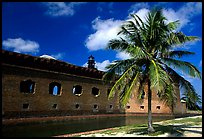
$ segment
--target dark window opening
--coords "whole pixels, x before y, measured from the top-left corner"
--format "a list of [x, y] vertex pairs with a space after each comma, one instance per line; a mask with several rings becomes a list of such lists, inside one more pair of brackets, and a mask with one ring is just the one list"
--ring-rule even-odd
[[96, 97], [98, 97], [100, 93], [99, 89], [95, 87], [93, 87], [92, 90], [92, 94]]
[[113, 105], [109, 105], [109, 108], [112, 109], [113, 107]]
[[49, 89], [49, 94], [56, 95], [60, 95], [61, 86], [62, 85], [56, 82], [52, 82], [51, 84], [50, 82]]
[[156, 109], [159, 110], [160, 110], [160, 106], [156, 106]]
[[52, 108], [56, 109], [57, 108], [57, 104], [53, 104]]
[[75, 106], [76, 109], [79, 109], [80, 107], [79, 103], [78, 105], [77, 103]]
[[140, 109], [143, 110], [144, 110], [144, 106], [140, 106]]
[[78, 96], [82, 95], [82, 86], [78, 85], [74, 86], [73, 87], [73, 94], [77, 95]]
[[129, 104], [128, 106], [126, 106], [127, 109], [131, 109], [130, 108]]
[[95, 104], [94, 107], [94, 109], [98, 109], [98, 105]]
[[34, 93], [35, 84], [36, 83], [30, 80], [25, 80], [27, 81], [21, 81], [20, 84], [20, 92], [27, 93]]
[[141, 97], [143, 100], [145, 96], [145, 94], [144, 89]]
[[25, 104], [23, 104], [23, 109], [28, 109], [29, 108], [29, 104], [27, 103]]

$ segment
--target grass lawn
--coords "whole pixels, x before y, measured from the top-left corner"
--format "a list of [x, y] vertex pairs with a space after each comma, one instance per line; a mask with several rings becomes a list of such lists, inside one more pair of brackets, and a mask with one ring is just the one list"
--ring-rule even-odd
[[[193, 128], [198, 125], [202, 125], [202, 116], [198, 117], [190, 118], [192, 117], [181, 118], [170, 120], [163, 121], [161, 122], [157, 122], [153, 123], [153, 127], [154, 127], [155, 131], [154, 133], [148, 134], [147, 129], [147, 124], [136, 125], [132, 125], [119, 127], [114, 128], [110, 130], [105, 131], [96, 133], [97, 134], [102, 134], [115, 135], [119, 133], [134, 134], [141, 135], [156, 136], [161, 135], [167, 133], [170, 135], [182, 136], [184, 135], [184, 131], [191, 131], [187, 129], [189, 128]], [[94, 137], [94, 134], [91, 135]], [[195, 130], [194, 132], [196, 132]]]

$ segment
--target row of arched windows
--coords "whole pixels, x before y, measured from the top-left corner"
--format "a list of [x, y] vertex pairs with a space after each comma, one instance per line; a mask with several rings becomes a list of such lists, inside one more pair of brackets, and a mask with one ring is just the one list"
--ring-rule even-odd
[[[31, 80], [24, 80], [26, 81], [21, 81], [20, 84], [20, 92], [27, 93], [34, 93], [35, 87], [35, 82], [34, 82]], [[61, 94], [61, 84], [56, 82], [53, 82], [49, 84], [49, 94], [56, 95], [54, 96], [59, 95]], [[82, 86], [78, 85], [74, 85], [72, 89], [72, 93], [77, 96], [81, 96], [83, 92]], [[92, 95], [96, 97], [98, 97], [100, 94], [100, 90], [98, 88], [94, 87], [92, 89]], [[108, 89], [108, 93], [110, 90], [111, 89]]]

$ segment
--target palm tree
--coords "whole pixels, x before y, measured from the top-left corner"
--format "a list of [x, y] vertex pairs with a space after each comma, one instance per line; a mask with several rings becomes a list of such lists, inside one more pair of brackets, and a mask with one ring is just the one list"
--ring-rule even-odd
[[186, 91], [184, 92], [191, 92], [195, 93], [195, 90], [189, 81], [188, 81], [176, 72], [175, 68], [180, 70], [189, 75], [193, 77], [197, 77], [201, 79], [201, 76], [199, 71], [195, 66], [188, 62], [179, 60], [177, 59], [184, 56], [189, 55], [193, 55], [193, 52], [178, 50], [174, 50], [174, 46], [178, 46], [182, 47], [182, 44], [189, 41], [194, 41], [200, 39], [195, 36], [187, 36], [181, 32], [177, 32], [175, 31], [179, 24], [178, 21], [167, 23], [165, 18], [162, 13], [162, 9], [152, 9], [147, 15], [144, 22], [137, 14], [131, 14], [132, 19], [125, 22], [123, 24], [120, 31], [117, 34], [122, 36], [118, 39], [113, 39], [109, 41], [107, 48], [128, 53], [132, 57], [125, 60], [118, 60], [111, 64], [106, 67], [109, 70], [104, 74], [103, 79], [105, 81], [109, 81], [116, 78], [116, 81], [111, 89], [109, 95], [109, 99], [113, 97], [116, 92], [118, 92], [121, 104], [125, 106], [130, 98], [133, 87], [136, 85], [138, 86], [138, 92], [140, 97], [143, 92], [145, 84], [149, 85], [148, 86], [148, 134], [155, 131], [152, 125], [151, 97], [153, 90], [158, 93], [162, 100], [166, 100], [166, 103], [173, 108], [173, 106], [175, 103], [175, 89], [177, 84]]
[[183, 100], [186, 102], [187, 108], [187, 109], [192, 110], [201, 110], [201, 107], [200, 109], [199, 104], [202, 104], [202, 102], [200, 98], [200, 95], [197, 94], [193, 92], [185, 92], [183, 97], [180, 99]]

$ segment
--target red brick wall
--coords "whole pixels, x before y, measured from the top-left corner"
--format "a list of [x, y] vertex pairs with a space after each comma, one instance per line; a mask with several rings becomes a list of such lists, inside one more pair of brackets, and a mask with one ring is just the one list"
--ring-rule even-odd
[[[2, 70], [2, 113], [3, 117], [10, 117], [33, 116], [41, 116], [64, 115], [79, 115], [88, 114], [111, 113], [117, 113], [121, 112], [134, 113], [148, 113], [147, 92], [147, 86], [145, 86], [145, 94], [144, 101], [140, 102], [137, 98], [138, 93], [136, 86], [133, 90], [133, 95], [130, 100], [129, 103], [130, 108], [120, 109], [118, 97], [116, 96], [112, 99], [108, 101], [107, 95], [107, 91], [111, 86], [103, 83], [101, 80], [91, 78], [83, 77], [76, 76], [62, 73], [39, 70], [34, 69], [15, 66], [10, 66], [3, 63]], [[160, 100], [154, 91], [152, 93], [152, 113], [167, 113], [171, 114], [172, 110]], [[33, 94], [25, 94], [20, 91], [20, 81], [31, 79], [31, 80], [35, 82], [35, 89]], [[56, 96], [49, 94], [49, 84], [52, 82], [57, 82], [61, 84], [61, 94], [58, 96]], [[178, 98], [176, 106], [173, 110], [174, 114], [182, 113], [180, 99], [179, 90], [177, 87], [177, 96]], [[73, 94], [72, 89], [74, 85], [81, 85], [83, 89], [83, 93], [80, 97]], [[92, 87], [96, 87], [100, 90], [100, 94], [97, 98], [91, 94]], [[29, 109], [23, 109], [23, 104], [29, 103]], [[96, 103], [99, 108], [94, 111], [93, 108]], [[52, 104], [57, 104], [57, 109], [52, 108]], [[80, 105], [79, 109], [74, 108], [76, 104]], [[110, 105], [114, 106], [111, 110]], [[144, 109], [143, 109], [139, 106], [144, 106]], [[156, 108], [160, 105], [160, 109]]]
[[[129, 103], [125, 106], [131, 106], [128, 108], [129, 107], [125, 107], [125, 112], [128, 113], [148, 113], [148, 97], [147, 86], [146, 84], [144, 89], [145, 91], [145, 95], [143, 101], [138, 100], [138, 94], [139, 96], [136, 86], [135, 88], [132, 93], [134, 93], [129, 101]], [[152, 113], [157, 113], [157, 114], [161, 113], [166, 114], [164, 113], [171, 114], [172, 114], [172, 112], [171, 108], [167, 106], [167, 105], [164, 101], [160, 100], [157, 94], [157, 92], [153, 91], [152, 94], [152, 98], [151, 103]], [[176, 114], [181, 113], [181, 109], [180, 96], [179, 88], [178, 87], [176, 88], [177, 100], [176, 105], [173, 112], [174, 113]], [[145, 109], [141, 109], [141, 106], [145, 107], [143, 108]]]
[[[72, 75], [49, 72], [38, 70], [24, 68], [20, 68], [15, 66], [14, 67], [3, 65], [2, 76], [2, 98], [3, 102], [2, 105], [3, 116], [5, 117], [14, 115], [15, 117], [30, 115], [39, 115], [37, 116], [44, 115], [76, 115], [85, 113], [90, 114], [105, 113], [114, 113], [112, 112], [119, 113], [119, 106], [118, 101], [116, 97], [111, 100], [107, 100], [107, 91], [110, 86], [108, 85], [104, 85], [100, 80], [83, 77], [72, 76]], [[26, 80], [30, 79], [35, 82], [35, 89], [33, 94], [27, 94], [20, 92], [20, 82]], [[55, 96], [49, 93], [49, 84], [52, 82], [57, 82], [61, 84], [61, 93], [59, 96]], [[81, 85], [83, 89], [83, 92], [81, 96], [77, 96], [72, 93], [72, 89], [74, 85]], [[92, 87], [96, 87], [100, 90], [100, 94], [97, 98], [91, 94]], [[29, 103], [29, 109], [23, 109], [23, 104]], [[97, 111], [93, 111], [93, 107], [96, 103], [99, 107]], [[57, 104], [57, 109], [52, 108], [52, 104]], [[76, 110], [75, 105], [80, 104], [80, 108]], [[111, 110], [109, 105], [113, 105], [113, 108]]]

